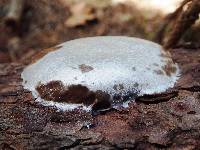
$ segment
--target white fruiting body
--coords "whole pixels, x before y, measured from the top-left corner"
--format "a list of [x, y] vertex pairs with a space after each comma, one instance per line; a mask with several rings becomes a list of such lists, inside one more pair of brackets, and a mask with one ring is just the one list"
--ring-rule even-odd
[[[22, 73], [23, 83], [24, 87], [32, 92], [35, 97], [43, 104], [49, 106], [54, 106], [54, 105], [63, 110], [70, 110], [82, 105], [80, 104], [68, 104], [42, 100], [39, 96], [36, 90], [36, 86], [40, 83], [44, 84], [56, 80], [62, 81], [65, 86], [76, 85], [80, 84], [86, 86], [89, 90], [94, 91], [100, 90], [106, 92], [112, 96], [116, 94], [126, 95], [128, 92], [136, 90], [138, 91], [138, 96], [141, 96], [145, 94], [161, 93], [174, 86], [179, 74], [179, 69], [176, 63], [174, 64], [168, 52], [165, 52], [161, 46], [155, 43], [145, 40], [131, 37], [115, 36], [106, 36], [104, 37], [97, 37], [85, 38], [69, 41], [59, 45], [59, 49], [50, 52], [32, 64], [25, 68]], [[121, 84], [124, 88], [119, 88]]]

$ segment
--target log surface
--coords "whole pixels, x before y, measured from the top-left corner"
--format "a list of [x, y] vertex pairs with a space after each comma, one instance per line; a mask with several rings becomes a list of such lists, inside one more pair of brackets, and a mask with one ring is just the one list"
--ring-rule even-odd
[[197, 149], [200, 145], [200, 58], [200, 50], [175, 49], [171, 51], [174, 61], [178, 63], [181, 69], [181, 77], [172, 91], [160, 94], [142, 97], [131, 103], [129, 109], [119, 110], [112, 110], [96, 116], [92, 116], [87, 113], [77, 111], [71, 112], [59, 112], [55, 109], [51, 107], [45, 107], [35, 102], [30, 91], [24, 90], [21, 84], [22, 81], [20, 75], [24, 67], [23, 65], [14, 63], [10, 64], [0, 64], [0, 149], [76, 149], [114, 149], [118, 148], [151, 149]]

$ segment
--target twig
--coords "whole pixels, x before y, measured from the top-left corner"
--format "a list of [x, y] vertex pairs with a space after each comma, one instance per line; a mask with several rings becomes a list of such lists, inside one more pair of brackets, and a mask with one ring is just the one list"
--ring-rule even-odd
[[169, 36], [168, 40], [164, 43], [164, 46], [166, 49], [174, 47], [178, 42], [187, 29], [189, 29], [195, 22], [199, 17], [200, 9], [200, 2], [199, 0], [195, 0], [187, 7], [189, 8], [185, 11], [182, 11], [182, 12], [177, 19], [175, 23], [175, 25], [172, 31], [169, 35]]
[[165, 18], [161, 24], [154, 38], [154, 41], [159, 42], [157, 43], [163, 44], [164, 38], [165, 33], [167, 28], [173, 21], [174, 20], [180, 15], [182, 11], [184, 6], [188, 3], [192, 1], [193, 0], [184, 0], [176, 10], [172, 13], [171, 13], [165, 17]]

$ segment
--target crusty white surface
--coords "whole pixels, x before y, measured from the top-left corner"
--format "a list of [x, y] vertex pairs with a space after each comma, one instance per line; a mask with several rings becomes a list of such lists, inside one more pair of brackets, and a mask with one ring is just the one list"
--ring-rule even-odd
[[[39, 83], [47, 83], [54, 80], [61, 80], [66, 86], [80, 84], [87, 86], [89, 89], [94, 91], [99, 90], [105, 91], [112, 95], [121, 93], [125, 96], [127, 91], [131, 91], [137, 88], [133, 85], [136, 83], [140, 86], [135, 90], [140, 90], [139, 95], [157, 93], [163, 92], [169, 88], [174, 86], [175, 83], [178, 78], [179, 72], [178, 66], [174, 64], [177, 68], [177, 71], [171, 76], [156, 74], [154, 70], [162, 70], [162, 66], [166, 65], [167, 60], [171, 60], [171, 58], [165, 58], [160, 56], [163, 51], [162, 47], [155, 43], [145, 40], [131, 37], [117, 36], [105, 36], [101, 37], [93, 37], [78, 39], [66, 42], [60, 45], [62, 47], [56, 51], [50, 52], [35, 63], [30, 65], [25, 68], [21, 75], [22, 76], [24, 88], [28, 89], [33, 92], [34, 96], [39, 97], [35, 89]], [[93, 70], [83, 73], [78, 67], [83, 64], [92, 67]], [[116, 91], [113, 87], [120, 84], [123, 84], [124, 89]], [[38, 100], [44, 104], [50, 106], [54, 105], [56, 106], [54, 102], [49, 103], [44, 101], [39, 98]], [[61, 110], [71, 110], [70, 105], [64, 109], [62, 106]], [[158, 66], [154, 65], [158, 63]]]

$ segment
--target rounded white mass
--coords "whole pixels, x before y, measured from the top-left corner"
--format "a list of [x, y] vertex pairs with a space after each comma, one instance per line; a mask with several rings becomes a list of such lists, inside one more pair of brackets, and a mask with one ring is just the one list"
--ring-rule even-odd
[[[21, 75], [24, 88], [30, 90], [35, 98], [44, 105], [49, 106], [55, 106], [61, 110], [72, 110], [76, 108], [81, 108], [89, 111], [99, 100], [104, 101], [102, 97], [106, 97], [109, 102], [111, 107], [121, 104], [123, 107], [128, 102], [138, 96], [163, 92], [170, 88], [172, 88], [179, 77], [179, 69], [177, 64], [173, 62], [170, 54], [159, 45], [150, 41], [137, 38], [120, 36], [104, 36], [100, 37], [91, 37], [78, 39], [66, 42], [50, 49], [41, 51], [32, 64], [31, 64], [24, 69]], [[97, 96], [99, 92], [104, 94], [104, 96]]]

